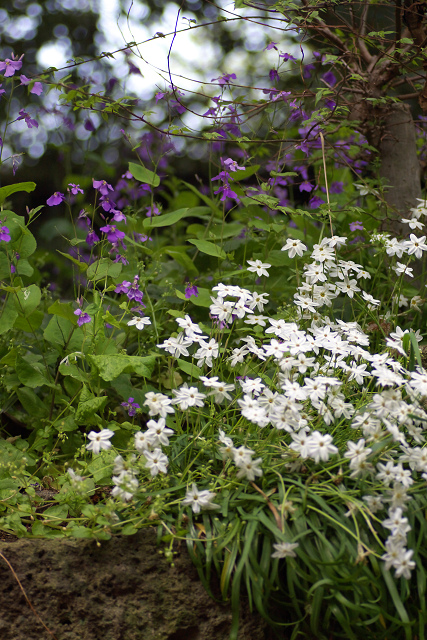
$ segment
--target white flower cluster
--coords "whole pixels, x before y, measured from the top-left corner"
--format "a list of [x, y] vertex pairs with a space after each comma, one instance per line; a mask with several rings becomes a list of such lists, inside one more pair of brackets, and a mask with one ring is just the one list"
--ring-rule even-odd
[[234, 447], [232, 439], [224, 434], [224, 430], [219, 430], [219, 441], [223, 446], [219, 448], [224, 459], [229, 458], [233, 459], [236, 466], [239, 469], [237, 473], [237, 478], [242, 479], [244, 478], [250, 481], [254, 481], [258, 475], [258, 477], [263, 475], [262, 469], [260, 468], [262, 461], [261, 457], [253, 460], [252, 455], [256, 452], [244, 446]]

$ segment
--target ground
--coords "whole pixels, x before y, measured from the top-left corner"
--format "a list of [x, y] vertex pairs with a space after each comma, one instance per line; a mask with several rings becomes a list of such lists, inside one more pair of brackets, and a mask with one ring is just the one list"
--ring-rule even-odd
[[[227, 640], [231, 623], [230, 605], [214, 601], [205, 591], [183, 545], [171, 567], [157, 548], [155, 530], [143, 530], [132, 536], [123, 536], [102, 542], [99, 548], [93, 540], [52, 539], [16, 539], [11, 536], [0, 542], [0, 551], [13, 567], [31, 603], [44, 623], [53, 633], [57, 640]], [[0, 640], [47, 640], [52, 638], [32, 612], [14, 576], [4, 559], [0, 557], [1, 570], [0, 597]], [[239, 640], [268, 640], [274, 637], [257, 615], [250, 613], [243, 598]]]

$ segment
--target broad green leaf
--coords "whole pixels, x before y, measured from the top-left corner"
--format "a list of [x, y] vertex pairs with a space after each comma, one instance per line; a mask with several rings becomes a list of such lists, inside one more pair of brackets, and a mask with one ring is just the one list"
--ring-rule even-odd
[[13, 304], [13, 307], [10, 299], [4, 309], [0, 310], [0, 335], [4, 334], [12, 328], [17, 317], [18, 317], [18, 313], [15, 308]]
[[192, 296], [191, 295], [191, 299], [187, 300], [184, 293], [178, 290], [175, 290], [175, 293], [178, 298], [182, 300], [185, 300], [196, 306], [209, 307], [212, 303], [211, 297], [212, 293], [210, 290], [198, 287], [198, 297]]
[[60, 364], [58, 369], [60, 373], [64, 376], [69, 376], [76, 380], [77, 380], [83, 383], [87, 383], [88, 379], [88, 375], [83, 371], [75, 364], [70, 363], [68, 364], [64, 363]]
[[162, 247], [161, 251], [165, 253], [175, 260], [179, 265], [185, 268], [187, 272], [191, 275], [198, 275], [198, 270], [194, 264], [187, 254], [185, 247], [171, 247]]
[[19, 313], [25, 316], [28, 316], [36, 309], [40, 302], [41, 298], [41, 290], [37, 285], [33, 284], [29, 286], [24, 288], [15, 294], [14, 298], [15, 306], [18, 312]]
[[54, 315], [59, 316], [66, 319], [74, 325], [77, 325], [77, 317], [74, 313], [73, 306], [72, 308], [72, 303], [62, 303], [57, 300], [48, 308], [48, 313]]
[[95, 366], [98, 371], [100, 376], [103, 380], [108, 382], [113, 380], [123, 373], [133, 373], [148, 378], [151, 376], [155, 363], [155, 356], [142, 357], [117, 354], [112, 355], [105, 355], [89, 356], [89, 361]]
[[83, 331], [78, 327], [74, 326], [70, 321], [65, 318], [56, 315], [52, 317], [43, 333], [45, 340], [52, 344], [61, 351], [66, 345], [69, 352], [79, 351], [81, 350], [84, 337]]
[[101, 258], [90, 265], [87, 269], [87, 279], [95, 281], [100, 280], [109, 276], [110, 277], [115, 278], [119, 276], [122, 270], [123, 265], [120, 262], [116, 263], [108, 258]]
[[135, 163], [129, 162], [129, 170], [133, 177], [139, 181], [150, 185], [155, 187], [159, 186], [160, 182], [160, 178], [153, 172], [140, 165]]
[[27, 413], [31, 416], [42, 418], [47, 416], [49, 412], [49, 408], [36, 394], [33, 390], [27, 387], [23, 387], [17, 389], [16, 393], [21, 404]]
[[55, 505], [44, 510], [42, 514], [44, 518], [58, 520], [62, 521], [66, 519], [68, 515], [68, 506], [64, 504], [59, 505]]
[[215, 244], [205, 240], [197, 239], [188, 239], [187, 241], [196, 246], [199, 251], [204, 254], [220, 258], [224, 260], [226, 259], [226, 254], [220, 247]]
[[143, 224], [144, 229], [149, 229], [153, 228], [170, 226], [182, 219], [188, 217], [192, 217], [201, 218], [207, 220], [208, 218], [207, 213], [209, 213], [209, 208], [200, 206], [201, 207], [183, 208], [170, 213], [162, 214], [160, 216], [152, 217], [144, 219]]
[[253, 175], [259, 170], [260, 166], [261, 165], [252, 165], [242, 170], [238, 170], [236, 171], [230, 172], [230, 176], [232, 177], [233, 181], [239, 181], [247, 178]]
[[102, 397], [93, 397], [90, 399], [79, 403], [75, 415], [75, 419], [78, 424], [86, 423], [95, 419], [94, 414], [99, 411], [100, 411], [105, 407], [109, 399], [107, 395]]
[[30, 264], [27, 259], [19, 259], [19, 260], [16, 265], [16, 271], [18, 275], [27, 276], [29, 277], [33, 275], [34, 271], [33, 267]]
[[202, 370], [194, 364], [181, 359], [177, 359], [177, 364], [179, 369], [180, 369], [185, 373], [186, 373], [194, 378], [199, 378], [202, 374]]
[[6, 254], [2, 251], [0, 251], [0, 280], [4, 280], [10, 277], [10, 273], [11, 274], [9, 261]]
[[[15, 365], [16, 372], [21, 383], [27, 387], [34, 388], [50, 383], [49, 379], [47, 378], [44, 369], [40, 370], [37, 366], [34, 366], [28, 362], [21, 356], [17, 354]], [[41, 368], [44, 365], [40, 365]]]
[[40, 327], [45, 317], [43, 312], [36, 310], [29, 315], [25, 316], [21, 315], [16, 318], [14, 325], [14, 329], [31, 333]]
[[36, 187], [36, 183], [32, 182], [23, 182], [12, 185], [5, 186], [0, 188], [0, 205], [4, 203], [7, 198], [14, 193], [24, 191], [28, 193], [33, 191]]

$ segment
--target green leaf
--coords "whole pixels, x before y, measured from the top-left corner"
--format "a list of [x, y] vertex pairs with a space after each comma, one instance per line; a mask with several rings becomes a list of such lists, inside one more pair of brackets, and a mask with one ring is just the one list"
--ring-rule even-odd
[[138, 164], [133, 163], [129, 161], [129, 170], [133, 177], [139, 181], [150, 185], [154, 187], [159, 186], [160, 182], [160, 178], [153, 172]]
[[219, 247], [215, 244], [205, 240], [195, 239], [188, 239], [187, 241], [196, 246], [199, 251], [204, 254], [220, 258], [224, 260], [226, 259], [226, 253]]
[[178, 358], [177, 362], [178, 368], [190, 376], [194, 378], [199, 378], [202, 374], [202, 370], [194, 364]]
[[113, 380], [118, 377], [121, 373], [133, 373], [148, 378], [150, 377], [154, 368], [156, 358], [153, 356], [142, 357], [117, 354], [105, 355], [89, 356], [89, 360], [95, 367], [98, 371], [100, 376], [103, 380], [108, 382]]
[[33, 284], [16, 292], [14, 300], [16, 309], [19, 313], [25, 316], [28, 316], [36, 309], [40, 302], [41, 298], [41, 290], [37, 285]]
[[45, 340], [62, 350], [67, 345], [69, 352], [80, 351], [83, 343], [84, 335], [81, 329], [73, 325], [70, 321], [65, 318], [56, 315], [52, 317], [43, 333]]
[[36, 187], [36, 184], [33, 182], [20, 182], [22, 183], [17, 183], [13, 185], [10, 185], [0, 188], [0, 205], [2, 205], [8, 197], [14, 193], [23, 191], [28, 193], [33, 191]]
[[14, 329], [16, 330], [28, 332], [32, 333], [33, 332], [40, 327], [45, 317], [43, 312], [35, 310], [28, 316], [18, 316], [14, 324]]
[[19, 400], [21, 404], [27, 413], [31, 416], [39, 418], [42, 418], [47, 416], [49, 412], [49, 408], [36, 394], [33, 390], [27, 387], [17, 388], [16, 392]]
[[64, 376], [69, 376], [76, 380], [77, 380], [83, 383], [87, 383], [88, 379], [88, 375], [83, 371], [75, 364], [68, 364], [64, 363], [60, 364], [58, 369], [60, 373]]
[[96, 412], [100, 411], [105, 407], [109, 399], [107, 395], [102, 397], [93, 397], [90, 399], [79, 403], [75, 415], [75, 419], [78, 424], [87, 423], [88, 421], [92, 422], [93, 419], [97, 420], [94, 415]]
[[178, 298], [182, 300], [185, 300], [196, 306], [209, 307], [212, 303], [211, 297], [212, 293], [210, 290], [198, 287], [198, 297], [192, 296], [190, 300], [187, 300], [184, 293], [176, 289], [175, 293]]
[[87, 279], [95, 281], [100, 280], [105, 278], [109, 276], [110, 277], [115, 278], [119, 276], [122, 270], [123, 266], [120, 262], [116, 263], [108, 258], [101, 258], [90, 265], [87, 270]]
[[144, 229], [149, 229], [153, 228], [170, 226], [182, 219], [188, 217], [194, 217], [207, 220], [209, 216], [205, 215], [209, 212], [209, 208], [200, 206], [201, 207], [192, 207], [190, 208], [186, 207], [173, 212], [154, 217], [144, 219], [143, 224]]
[[59, 316], [68, 320], [72, 325], [77, 325], [77, 317], [74, 313], [74, 311], [71, 303], [62, 303], [57, 300], [48, 308], [48, 313], [54, 315]]
[[33, 275], [34, 271], [33, 267], [30, 264], [27, 259], [20, 259], [17, 263], [16, 267], [16, 271], [18, 275], [26, 276], [30, 277]]
[[83, 272], [87, 270], [88, 266], [85, 262], [79, 260], [70, 255], [65, 253], [58, 250], [57, 252], [69, 260], [76, 264], [80, 271]]
[[18, 354], [16, 358], [15, 367], [16, 373], [21, 383], [22, 384], [31, 388], [35, 388], [46, 384], [50, 384], [50, 382], [46, 376], [45, 372], [34, 366]]
[[233, 181], [239, 181], [253, 175], [259, 170], [260, 166], [261, 165], [253, 165], [244, 169], [231, 172], [230, 173], [231, 178], [232, 176]]
[[198, 270], [186, 252], [186, 247], [173, 247], [162, 247], [162, 251], [171, 257], [191, 275], [198, 275]]
[[0, 335], [4, 334], [12, 328], [18, 315], [18, 313], [15, 308], [10, 298], [5, 307], [2, 311], [1, 314], [0, 331]]

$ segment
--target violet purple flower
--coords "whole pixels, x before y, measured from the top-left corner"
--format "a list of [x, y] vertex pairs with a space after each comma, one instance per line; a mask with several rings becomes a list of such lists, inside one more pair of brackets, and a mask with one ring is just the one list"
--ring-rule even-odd
[[108, 195], [108, 191], [114, 191], [113, 187], [108, 183], [104, 180], [93, 180], [93, 187], [98, 190], [101, 194], [101, 195], [106, 196]]
[[211, 79], [211, 82], [218, 80], [218, 84], [222, 86], [230, 83], [230, 80], [235, 79], [237, 78], [236, 74], [232, 73], [233, 74], [224, 74], [224, 75], [217, 78]]
[[90, 231], [86, 238], [86, 242], [89, 246], [93, 246], [95, 243], [99, 241], [99, 238], [95, 231], [91, 230], [93, 231]]
[[185, 288], [185, 297], [186, 299], [190, 299], [193, 295], [196, 297], [198, 297], [198, 290], [196, 285], [190, 285]]
[[9, 242], [10, 242], [11, 238], [9, 228], [5, 226], [1, 226], [3, 227], [0, 227], [0, 241]]
[[48, 206], [53, 206], [58, 205], [63, 202], [65, 199], [65, 195], [59, 192], [54, 192], [54, 193], [47, 201]]
[[38, 128], [38, 122], [34, 119], [26, 112], [22, 109], [19, 112], [19, 116], [17, 119], [17, 121], [21, 120], [25, 120], [25, 124], [26, 123], [28, 128], [32, 128], [33, 127]]
[[349, 225], [349, 227], [351, 231], [362, 230], [364, 229], [363, 224], [361, 221], [354, 221], [356, 222], [351, 222]]
[[74, 311], [74, 315], [77, 315], [78, 317], [77, 323], [80, 328], [83, 324], [89, 323], [91, 322], [91, 318], [88, 313], [84, 313], [80, 308]]
[[136, 409], [140, 409], [140, 405], [138, 403], [134, 402], [134, 398], [133, 397], [129, 397], [127, 402], [122, 402], [121, 404], [124, 408], [128, 410], [128, 414], [131, 418], [132, 417], [136, 414]]
[[80, 186], [73, 183], [69, 183], [68, 185], [68, 189], [67, 190], [71, 192], [73, 195], [77, 195], [79, 192], [83, 194], [84, 192], [80, 187]]
[[23, 54], [19, 59], [12, 54], [12, 59], [7, 58], [3, 61], [0, 62], [0, 72], [4, 71], [4, 77], [12, 77], [15, 73], [15, 72], [20, 70], [22, 66], [22, 60]]
[[124, 238], [125, 237], [125, 233], [121, 231], [118, 230], [115, 225], [106, 225], [102, 227], [100, 227], [100, 231], [104, 232], [107, 236], [108, 241], [113, 243], [118, 241]]

